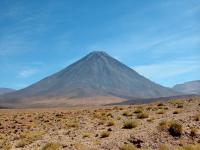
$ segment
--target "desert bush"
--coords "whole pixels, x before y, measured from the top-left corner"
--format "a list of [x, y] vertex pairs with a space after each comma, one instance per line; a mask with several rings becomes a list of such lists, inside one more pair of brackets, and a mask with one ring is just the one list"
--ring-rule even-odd
[[109, 131], [103, 131], [100, 136], [102, 138], [104, 138], [109, 137], [110, 133]]
[[25, 140], [21, 140], [17, 142], [15, 147], [17, 148], [21, 148], [27, 145], [29, 143]]
[[119, 107], [118, 106], [114, 106], [113, 109], [114, 110], [119, 110]]
[[158, 126], [158, 129], [163, 131], [167, 131], [168, 130], [170, 125], [170, 121], [164, 120], [160, 122]]
[[113, 117], [112, 113], [108, 113], [107, 116], [108, 117], [114, 118]]
[[119, 116], [118, 115], [117, 120], [121, 120], [121, 117]]
[[121, 150], [137, 150], [137, 149], [134, 145], [128, 144], [124, 144], [121, 148]]
[[177, 110], [173, 111], [173, 114], [178, 114], [182, 112], [182, 110]]
[[182, 125], [175, 121], [171, 121], [163, 120], [165, 121], [161, 121], [159, 124], [158, 129], [162, 130], [163, 131], [167, 131], [171, 134], [169, 135], [176, 136], [181, 136], [182, 132]]
[[161, 102], [156, 105], [158, 106], [163, 106], [165, 105]]
[[111, 120], [107, 122], [107, 126], [111, 126], [115, 125], [115, 122], [112, 120]]
[[142, 119], [147, 118], [149, 117], [148, 113], [142, 112], [143, 113], [139, 113], [137, 116], [138, 119]]
[[85, 145], [79, 142], [77, 143], [75, 143], [74, 146], [75, 150], [86, 150], [86, 149]]
[[166, 110], [170, 109], [167, 107], [162, 108], [165, 110]]
[[100, 120], [99, 122], [98, 120], [98, 125], [104, 125], [106, 122], [106, 120]]
[[127, 111], [126, 111], [121, 114], [124, 116], [132, 116], [132, 114], [131, 114]]
[[196, 121], [200, 121], [200, 114], [198, 114], [194, 116], [194, 120]]
[[118, 108], [121, 110], [124, 110], [124, 108], [122, 107]]
[[31, 143], [31, 142], [42, 139], [42, 136], [46, 133], [43, 131], [26, 131], [28, 132], [24, 132], [20, 134], [20, 138], [23, 139], [25, 139]]
[[90, 137], [90, 133], [83, 133], [83, 138], [85, 138]]
[[7, 140], [3, 141], [0, 140], [0, 149], [7, 150], [11, 150], [12, 146], [10, 143], [9, 144]]
[[26, 131], [28, 132], [24, 132], [20, 134], [19, 139], [20, 139], [16, 144], [16, 148], [24, 147], [24, 146], [29, 144], [37, 140], [43, 139], [42, 138], [42, 136], [46, 133], [42, 131]]
[[137, 114], [139, 113], [142, 113], [143, 111], [144, 110], [140, 107], [139, 107], [133, 112]]
[[196, 144], [194, 145], [185, 145], [181, 147], [180, 146], [174, 149], [177, 150], [200, 150], [200, 144]]
[[182, 104], [183, 106], [184, 101], [179, 99], [173, 99], [175, 100], [170, 100], [169, 103], [175, 105], [181, 105]]
[[190, 133], [191, 138], [192, 137], [196, 137], [197, 136], [197, 132], [198, 132], [197, 128], [191, 128]]
[[67, 123], [66, 126], [68, 128], [78, 128], [79, 126], [79, 124], [77, 123]]
[[59, 150], [60, 148], [60, 144], [56, 143], [48, 143], [41, 149], [44, 150]]
[[166, 112], [164, 110], [161, 110], [157, 111], [157, 114], [164, 114]]
[[126, 129], [130, 129], [134, 128], [138, 126], [138, 122], [134, 120], [128, 120], [124, 122], [123, 128]]
[[103, 112], [99, 115], [104, 116], [107, 114], [104, 112]]
[[183, 108], [183, 104], [178, 104], [177, 108]]
[[148, 111], [152, 110], [154, 108], [151, 106], [149, 106], [145, 109]]
[[167, 145], [163, 144], [164, 145], [160, 145], [159, 150], [170, 150]]
[[156, 119], [152, 117], [146, 120], [149, 122], [152, 122]]
[[178, 137], [176, 136], [181, 136], [182, 134], [182, 125], [177, 122], [171, 122], [171, 123], [168, 130], [170, 134], [170, 135], [174, 136]]

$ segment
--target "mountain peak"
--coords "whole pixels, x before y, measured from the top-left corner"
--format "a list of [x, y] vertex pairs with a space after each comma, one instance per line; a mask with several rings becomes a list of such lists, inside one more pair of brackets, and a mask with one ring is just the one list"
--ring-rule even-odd
[[108, 54], [104, 51], [93, 51], [88, 54], [99, 55], [105, 55], [106, 53], [106, 55]]
[[90, 52], [87, 56], [91, 56], [89, 57], [94, 56], [109, 56], [106, 52], [102, 51], [94, 51]]
[[92, 52], [91, 52], [83, 58], [87, 59], [85, 60], [89, 60], [93, 62], [97, 62], [97, 60], [101, 60], [105, 61], [113, 59], [112, 58], [110, 55], [103, 51], [94, 51]]

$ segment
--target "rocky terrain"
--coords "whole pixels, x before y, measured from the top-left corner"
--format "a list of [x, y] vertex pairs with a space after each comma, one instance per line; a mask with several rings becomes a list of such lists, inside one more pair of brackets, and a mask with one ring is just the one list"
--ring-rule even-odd
[[166, 102], [156, 102], [148, 104], [136, 105], [110, 106], [73, 108], [45, 109], [0, 109], [0, 149], [4, 149], [43, 150], [105, 150], [152, 150], [156, 149], [161, 150], [200, 150], [200, 145], [197, 143], [200, 143], [200, 98], [193, 98], [179, 99], [173, 99]]

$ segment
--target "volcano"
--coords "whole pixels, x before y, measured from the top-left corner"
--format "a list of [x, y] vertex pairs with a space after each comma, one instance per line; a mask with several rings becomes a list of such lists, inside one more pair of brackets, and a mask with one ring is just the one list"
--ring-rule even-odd
[[112, 57], [106, 53], [100, 51], [96, 51], [90, 53], [86, 56], [62, 70], [52, 75], [47, 77], [36, 83], [26, 88], [19, 90], [15, 92], [4, 95], [0, 98], [1, 99], [1, 103], [5, 103], [9, 105], [16, 105], [20, 106], [25, 104], [30, 105], [33, 103], [37, 103], [38, 105], [42, 105], [41, 101], [45, 99], [45, 105], [51, 104], [58, 103], [62, 98], [62, 104], [68, 103], [69, 98], [73, 104], [73, 102], [77, 102], [77, 99], [84, 99], [85, 105], [91, 101], [95, 103], [95, 99], [99, 97], [107, 98], [112, 97], [121, 99], [125, 100], [130, 99], [135, 99], [164, 97], [177, 95], [178, 93], [169, 88], [164, 87], [151, 81]]

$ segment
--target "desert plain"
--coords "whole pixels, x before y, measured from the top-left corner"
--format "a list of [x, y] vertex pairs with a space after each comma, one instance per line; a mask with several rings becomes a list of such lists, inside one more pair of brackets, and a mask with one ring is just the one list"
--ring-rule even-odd
[[52, 108], [26, 109], [0, 109], [0, 149], [7, 150], [11, 149], [22, 150], [103, 150], [152, 150], [156, 149], [161, 150], [200, 150], [200, 97], [192, 97], [191, 98], [179, 99], [173, 99], [164, 102], [160, 101], [154, 102], [148, 104], [126, 105], [91, 107]]

